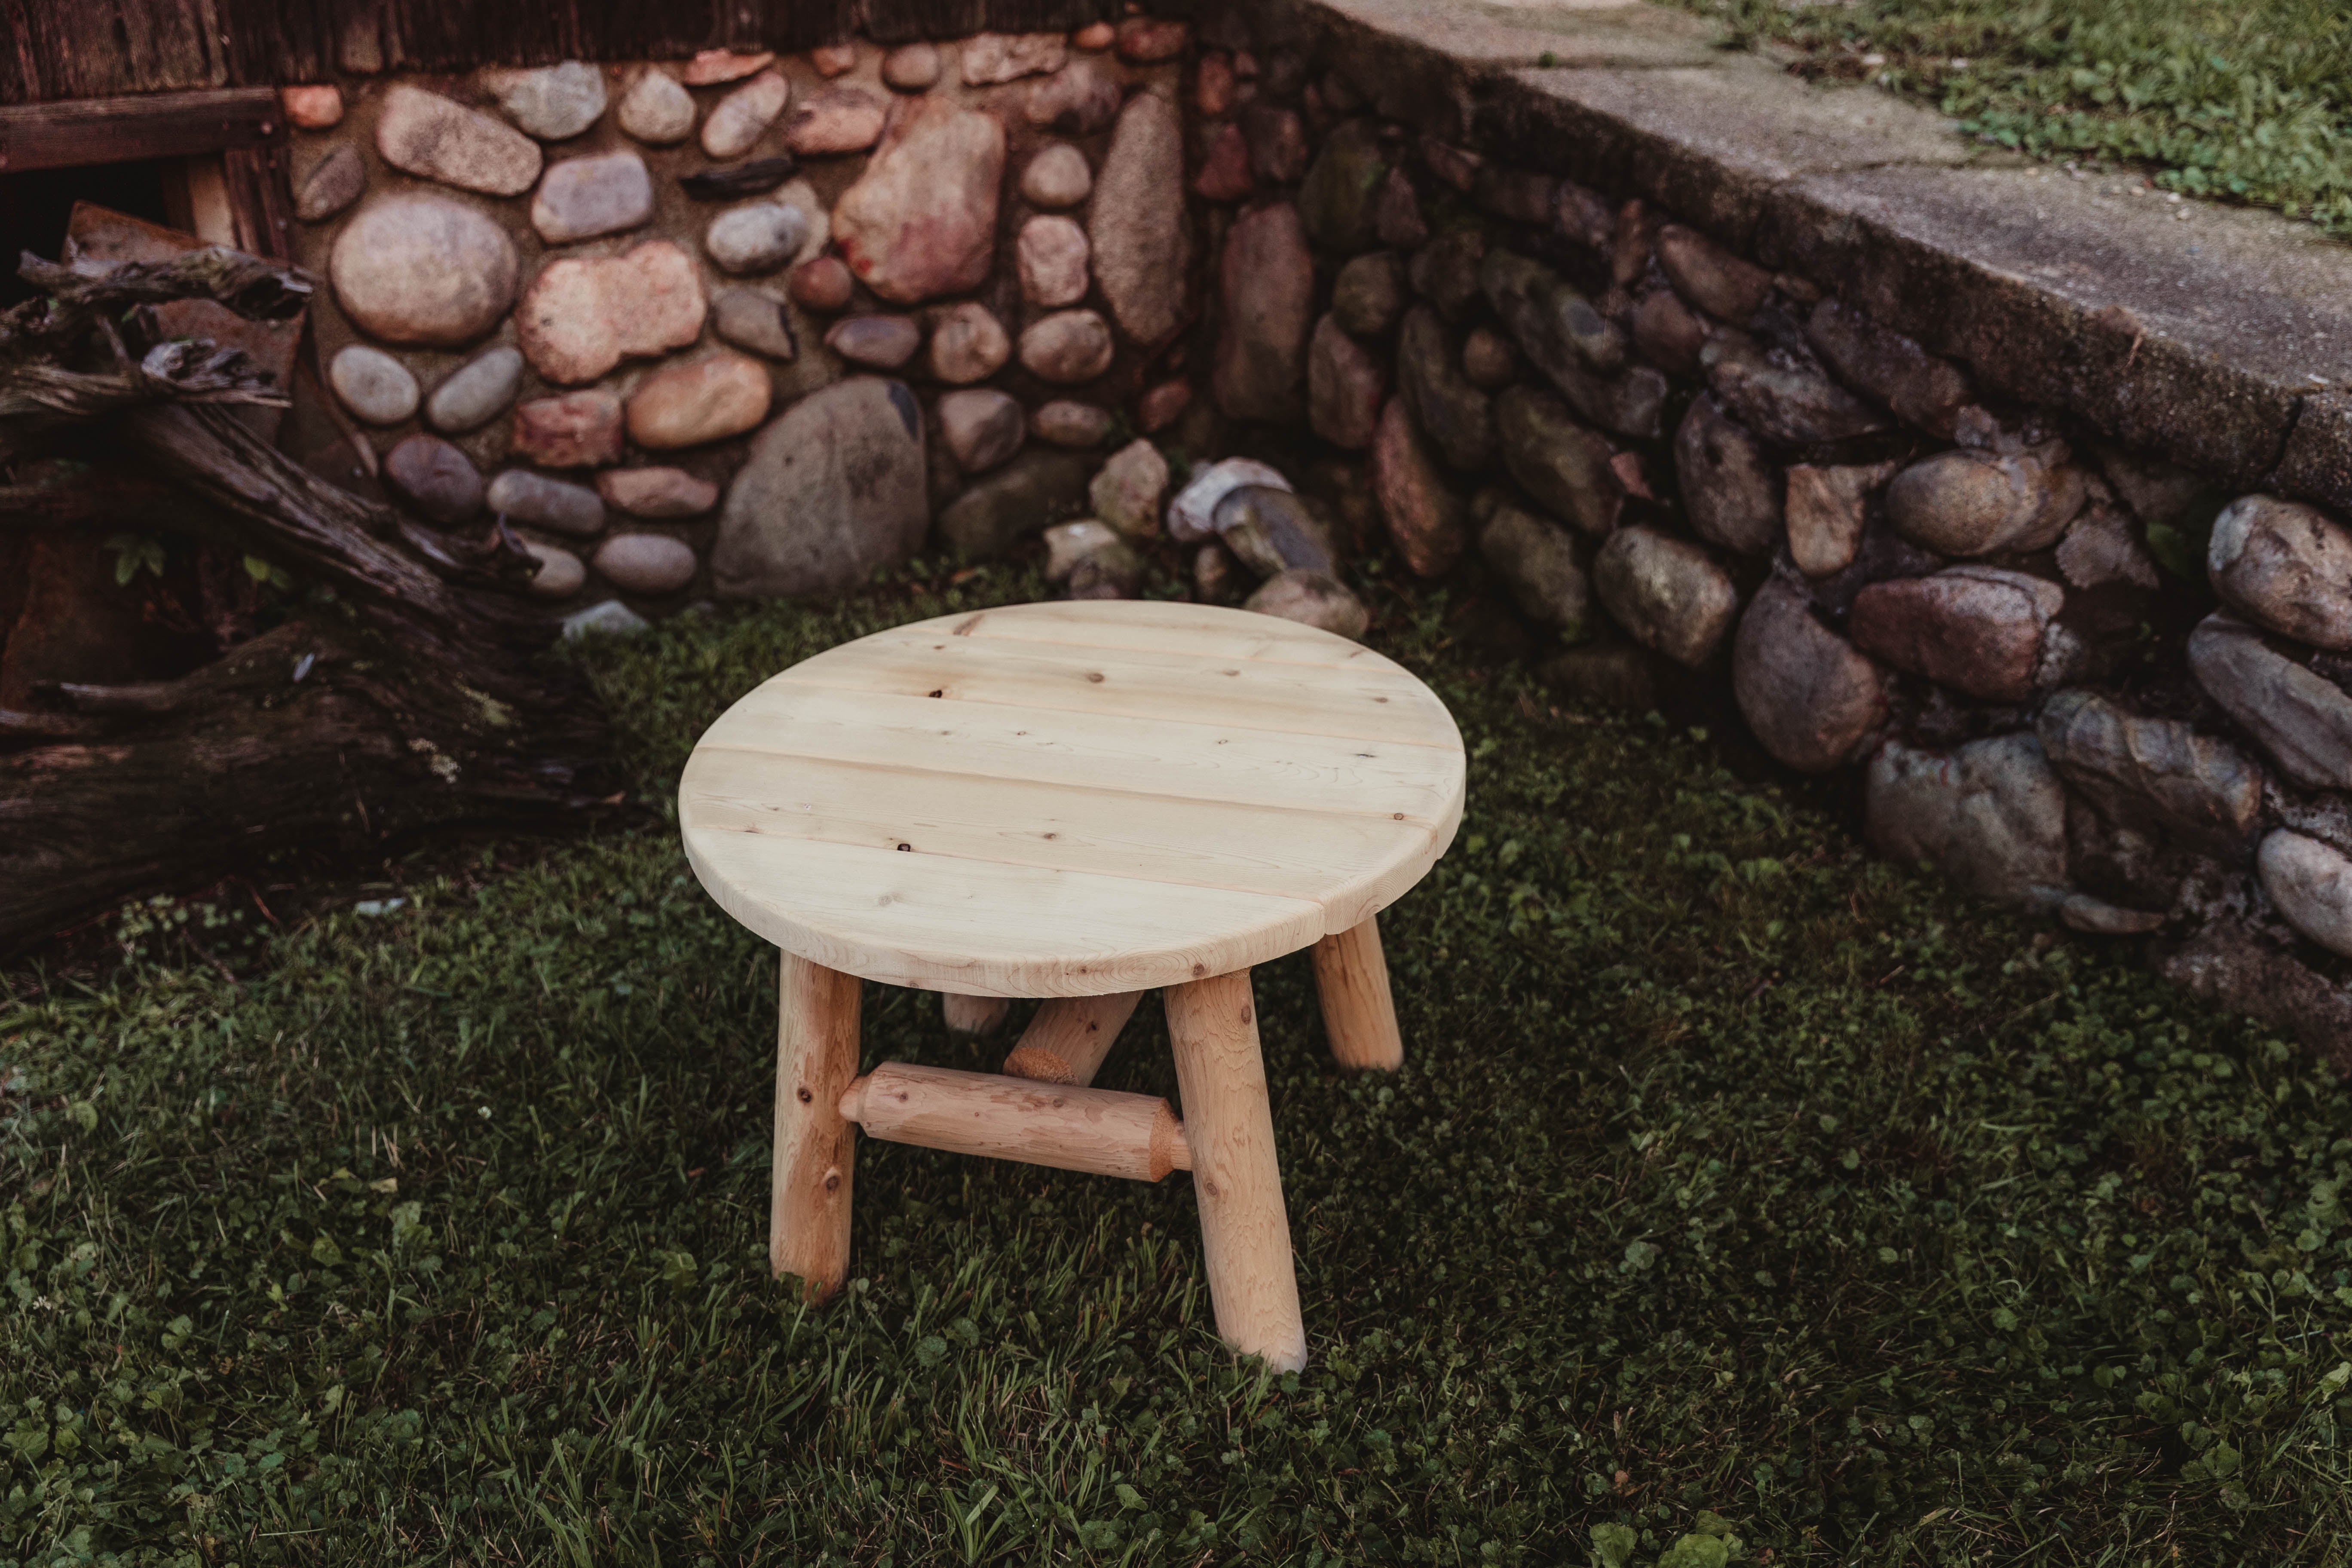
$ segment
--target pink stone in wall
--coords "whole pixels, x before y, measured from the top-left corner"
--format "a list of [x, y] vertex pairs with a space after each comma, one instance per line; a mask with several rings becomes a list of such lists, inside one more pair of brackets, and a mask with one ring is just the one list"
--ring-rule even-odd
[[1067, 39], [1063, 33], [1010, 34], [982, 33], [966, 39], [961, 47], [960, 63], [961, 79], [966, 85], [982, 86], [1011, 81], [1025, 76], [1049, 73], [1060, 69], [1067, 58]]
[[1071, 384], [1093, 379], [1109, 370], [1115, 355], [1115, 342], [1108, 323], [1091, 310], [1071, 310], [1050, 314], [1031, 324], [1022, 334], [1018, 350], [1023, 365], [1044, 380], [1059, 384]]
[[623, 410], [619, 395], [609, 388], [599, 387], [523, 402], [515, 408], [512, 454], [545, 467], [558, 468], [607, 465], [618, 461], [622, 450]]
[[1344, 331], [1328, 313], [1318, 323], [1311, 339], [1308, 373], [1310, 425], [1316, 433], [1338, 447], [1357, 452], [1372, 446], [1386, 383], [1381, 362]]
[[593, 380], [627, 357], [651, 356], [694, 342], [701, 331], [707, 307], [695, 265], [684, 250], [671, 241], [654, 239], [618, 257], [600, 258], [562, 258], [548, 265], [527, 290], [515, 316], [519, 345], [534, 368], [550, 382], [573, 384]]
[[299, 129], [318, 130], [330, 128], [340, 122], [343, 114], [343, 102], [339, 88], [331, 84], [283, 87], [279, 94], [282, 110], [289, 124]]
[[811, 63], [821, 76], [829, 79], [843, 75], [855, 68], [859, 56], [858, 47], [855, 41], [817, 47], [810, 51]]
[[1032, 126], [1054, 128], [1071, 134], [1090, 134], [1109, 125], [1118, 116], [1125, 95], [1115, 68], [1098, 58], [1076, 61], [1028, 89], [1024, 109], [1024, 117]]
[[855, 87], [832, 87], [815, 94], [788, 117], [785, 132], [786, 146], [798, 156], [834, 155], [863, 151], [875, 145], [883, 132], [887, 111], [885, 101], [867, 91]]
[[929, 356], [932, 374], [940, 380], [953, 385], [964, 385], [983, 380], [1003, 367], [1011, 356], [1012, 343], [1004, 327], [984, 305], [970, 300], [954, 304], [940, 313], [932, 323]]
[[1115, 37], [1117, 50], [1121, 58], [1134, 63], [1150, 63], [1173, 58], [1183, 51], [1189, 40], [1189, 30], [1183, 22], [1133, 16], [1118, 25]]
[[540, 176], [543, 157], [537, 143], [511, 127], [439, 95], [401, 83], [389, 89], [376, 127], [377, 148], [386, 163], [404, 172], [484, 194], [509, 197], [529, 190]]
[[1115, 30], [1109, 23], [1098, 22], [1079, 29], [1071, 36], [1071, 42], [1074, 47], [1087, 51], [1098, 51], [1111, 47], [1116, 37]]
[[793, 299], [807, 309], [829, 312], [839, 310], [850, 302], [856, 283], [847, 267], [837, 257], [821, 256], [800, 265], [788, 276], [787, 289]]
[[627, 433], [639, 446], [650, 449], [672, 449], [722, 439], [756, 427], [768, 414], [772, 386], [765, 367], [744, 354], [722, 350], [700, 358], [665, 365], [642, 381], [627, 401]]
[[737, 80], [767, 68], [776, 58], [772, 51], [738, 53], [721, 48], [698, 51], [682, 74], [681, 79], [687, 86], [709, 86]]
[[1238, 126], [1227, 122], [1214, 132], [1194, 182], [1194, 192], [1211, 201], [1237, 201], [1249, 195], [1255, 187], [1247, 144]]
[[1441, 576], [1456, 562], [1468, 541], [1467, 509], [1447, 486], [1434, 454], [1415, 426], [1402, 398], [1391, 398], [1381, 414], [1372, 451], [1373, 489], [1391, 537], [1411, 570], [1423, 578]]
[[1198, 69], [1195, 86], [1196, 104], [1202, 116], [1213, 118], [1223, 116], [1232, 108], [1235, 84], [1230, 56], [1221, 51], [1213, 51], [1202, 56]]
[[1138, 400], [1136, 413], [1138, 425], [1145, 433], [1155, 433], [1175, 424], [1190, 409], [1193, 395], [1192, 384], [1181, 378], [1160, 383], [1147, 390]]
[[775, 121], [790, 100], [790, 82], [777, 71], [766, 70], [730, 93], [716, 105], [703, 123], [700, 139], [704, 153], [716, 159], [738, 158], [750, 152]]
[[1074, 305], [1085, 297], [1089, 282], [1088, 262], [1090, 251], [1086, 233], [1075, 221], [1058, 215], [1032, 217], [1022, 228], [1016, 247], [1018, 270], [1024, 297], [1032, 304], [1052, 308]]
[[608, 505], [631, 515], [646, 518], [677, 518], [699, 515], [717, 504], [718, 486], [676, 468], [657, 467], [611, 470], [597, 476], [597, 491]]
[[833, 215], [834, 237], [852, 271], [880, 297], [901, 304], [975, 289], [987, 279], [992, 258], [999, 194], [1005, 157], [1005, 131], [995, 119], [936, 96], [913, 100], [857, 181], [841, 196]]

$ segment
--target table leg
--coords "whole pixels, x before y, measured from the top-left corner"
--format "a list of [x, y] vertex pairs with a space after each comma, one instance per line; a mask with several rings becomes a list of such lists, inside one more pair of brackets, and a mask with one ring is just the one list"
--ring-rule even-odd
[[842, 1117], [838, 1103], [858, 1072], [860, 980], [785, 952], [782, 956], [770, 1245], [772, 1272], [799, 1276], [807, 1297], [822, 1301], [835, 1293], [845, 1277], [849, 1251], [855, 1124]]
[[986, 997], [942, 992], [941, 998], [944, 1023], [950, 1034], [962, 1037], [980, 1037], [993, 1035], [1003, 1026], [1010, 1008], [1010, 1000], [1003, 997]]
[[1321, 939], [1312, 949], [1312, 959], [1331, 1052], [1342, 1068], [1395, 1070], [1402, 1066], [1402, 1046], [1375, 916], [1367, 918], [1355, 928]]
[[1168, 987], [1163, 993], [1193, 1171], [1206, 1271], [1220, 1335], [1238, 1352], [1261, 1357], [1279, 1371], [1297, 1371], [1306, 1365], [1307, 1351], [1248, 970]]

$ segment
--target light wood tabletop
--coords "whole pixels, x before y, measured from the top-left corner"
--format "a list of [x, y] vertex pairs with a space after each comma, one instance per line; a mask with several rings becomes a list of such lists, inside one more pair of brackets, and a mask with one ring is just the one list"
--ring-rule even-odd
[[1213, 606], [1129, 601], [1076, 601], [1008, 606], [908, 625], [833, 648], [777, 675], [738, 701], [702, 736], [680, 780], [679, 806], [685, 849], [705, 889], [738, 921], [793, 955], [865, 979], [978, 996], [1087, 996], [1168, 986], [1241, 970], [1359, 927], [1412, 887], [1451, 843], [1464, 807], [1465, 760], [1457, 727], [1435, 695], [1399, 665], [1348, 639], [1279, 618]]

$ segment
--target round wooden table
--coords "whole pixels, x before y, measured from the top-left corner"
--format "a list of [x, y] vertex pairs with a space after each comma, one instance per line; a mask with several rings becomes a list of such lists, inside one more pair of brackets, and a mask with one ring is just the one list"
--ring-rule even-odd
[[[1251, 966], [1310, 945], [1333, 1054], [1346, 1067], [1394, 1068], [1402, 1058], [1374, 914], [1412, 887], [1450, 844], [1464, 806], [1465, 757], [1453, 719], [1424, 685], [1394, 663], [1349, 640], [1276, 617], [1195, 605], [1087, 600], [1011, 606], [912, 624], [833, 648], [777, 675], [735, 703], [700, 739], [679, 783], [680, 822], [688, 858], [712, 898], [782, 952], [771, 1263], [824, 1298], [845, 1277], [855, 1131], [974, 1153], [1158, 1180], [1173, 1168], [1193, 1172], [1216, 1321], [1229, 1343], [1288, 1370], [1305, 1364], [1305, 1348], [1248, 973]], [[999, 1076], [887, 1063], [857, 1077], [859, 979], [981, 997], [1047, 997]], [[1093, 1074], [1145, 990], [1163, 991], [1185, 1121], [1157, 1098], [1090, 1089]]]

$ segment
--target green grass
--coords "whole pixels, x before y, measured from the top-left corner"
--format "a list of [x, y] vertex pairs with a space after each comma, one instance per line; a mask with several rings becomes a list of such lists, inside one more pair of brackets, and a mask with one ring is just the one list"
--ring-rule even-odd
[[[134, 961], [110, 980], [16, 989], [0, 1027], [0, 1561], [28, 1563], [2330, 1563], [2348, 1551], [2352, 1220], [2342, 1203], [2352, 1119], [2334, 1080], [2259, 1029], [2185, 1005], [2127, 960], [1964, 904], [1922, 876], [1866, 860], [1824, 800], [1742, 779], [1705, 735], [1571, 712], [1447, 644], [1444, 605], [1380, 597], [1384, 643], [1454, 703], [1474, 752], [1470, 816], [1448, 861], [1385, 919], [1410, 1062], [1395, 1078], [1341, 1078], [1328, 1063], [1302, 955], [1259, 971], [1259, 994], [1313, 1364], [1286, 1378], [1234, 1364], [1213, 1339], [1187, 1184], [1144, 1186], [867, 1143], [858, 1151], [855, 1279], [837, 1305], [811, 1311], [762, 1268], [774, 960], [692, 885], [666, 825], [556, 847], [503, 873], [420, 881], [396, 913], [325, 917], [272, 940], [252, 965], [164, 961], [152, 910], [121, 927]], [[898, 589], [838, 611], [691, 619], [592, 655], [656, 800], [700, 724], [764, 673], [860, 629], [1024, 590], [997, 573], [940, 597]], [[1003, 1048], [950, 1046], [929, 996], [868, 987], [867, 1055], [983, 1067]], [[1162, 1025], [1147, 1006], [1104, 1075], [1110, 1086], [1172, 1093]]]
[[1739, 37], [1791, 43], [1808, 51], [1811, 71], [1850, 79], [1870, 79], [1933, 104], [1975, 133], [2041, 158], [2114, 163], [2148, 170], [2162, 189], [2281, 208], [2340, 234], [2352, 233], [2352, 8], [2336, 0], [1680, 0], [1686, 7], [1727, 19]]

